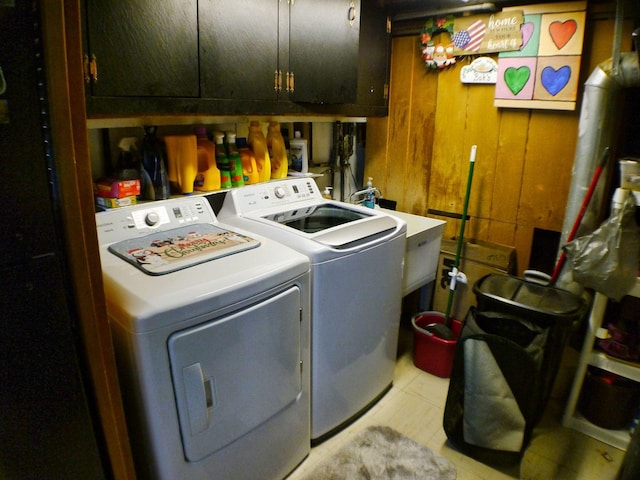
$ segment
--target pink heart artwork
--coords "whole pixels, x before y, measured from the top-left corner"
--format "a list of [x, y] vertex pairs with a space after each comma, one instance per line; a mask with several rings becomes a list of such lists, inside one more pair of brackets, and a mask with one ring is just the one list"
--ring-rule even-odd
[[522, 40], [522, 44], [519, 50], [523, 50], [526, 46], [533, 35], [535, 27], [533, 23], [531, 22], [525, 22], [521, 27]]

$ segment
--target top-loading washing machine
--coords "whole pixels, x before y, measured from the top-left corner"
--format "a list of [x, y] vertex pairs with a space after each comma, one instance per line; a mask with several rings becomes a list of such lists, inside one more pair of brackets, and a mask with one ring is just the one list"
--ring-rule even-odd
[[99, 212], [96, 217], [106, 300], [135, 465], [140, 478], [167, 479], [282, 479], [305, 458], [310, 449], [309, 347], [310, 323], [310, 264], [307, 257], [272, 240], [219, 223], [204, 197], [186, 197]]
[[[295, 178], [247, 186], [227, 192], [217, 217], [223, 221], [278, 241], [308, 256], [311, 262], [312, 307], [311, 336], [311, 438], [316, 443], [337, 431], [372, 405], [391, 387], [395, 367], [401, 308], [402, 267], [406, 238], [406, 222], [378, 210], [324, 199], [312, 178]], [[209, 196], [213, 206], [214, 196]]]

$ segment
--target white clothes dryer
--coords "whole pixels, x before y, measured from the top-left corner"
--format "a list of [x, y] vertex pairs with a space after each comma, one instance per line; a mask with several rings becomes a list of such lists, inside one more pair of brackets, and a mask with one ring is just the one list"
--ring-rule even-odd
[[[324, 199], [312, 178], [295, 178], [247, 186], [227, 192], [217, 216], [224, 222], [273, 239], [308, 256], [311, 262], [312, 305], [311, 334], [311, 438], [316, 443], [333, 434], [376, 403], [392, 385], [396, 359], [401, 309], [402, 272], [406, 238], [406, 225], [404, 221], [375, 209]], [[214, 206], [215, 195], [209, 197]]]
[[309, 364], [310, 292], [310, 265], [307, 257], [269, 239], [219, 223], [204, 197], [186, 197], [99, 212], [96, 217], [106, 300], [134, 459], [139, 478], [167, 479], [282, 479], [307, 456], [310, 449]]

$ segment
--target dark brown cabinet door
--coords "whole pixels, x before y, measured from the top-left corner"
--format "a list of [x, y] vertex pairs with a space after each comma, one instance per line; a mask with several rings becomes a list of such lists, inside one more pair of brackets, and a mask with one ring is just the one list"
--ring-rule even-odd
[[378, 2], [365, 0], [362, 4], [358, 72], [358, 85], [357, 104], [361, 105], [386, 107], [388, 101], [388, 93], [391, 39], [390, 21], [385, 10]]
[[358, 77], [358, 57], [360, 18], [360, 0], [353, 1], [345, 0], [296, 0], [290, 9], [289, 33], [289, 68], [294, 76], [294, 91], [289, 94], [289, 99], [295, 102], [324, 103], [355, 103]]
[[[279, 69], [279, 16], [286, 18], [289, 2], [277, 0], [252, 0], [240, 2], [236, 0], [199, 0], [199, 15], [201, 83], [203, 98], [260, 101], [276, 100], [278, 96], [275, 80], [276, 73]], [[282, 8], [282, 15], [278, 12]]]
[[198, 33], [197, 0], [182, 0], [178, 2], [151, 2], [147, 0], [86, 0], [85, 6], [87, 43], [85, 52], [89, 60], [95, 57], [97, 77], [90, 82], [90, 92], [92, 96], [135, 97], [199, 97]]

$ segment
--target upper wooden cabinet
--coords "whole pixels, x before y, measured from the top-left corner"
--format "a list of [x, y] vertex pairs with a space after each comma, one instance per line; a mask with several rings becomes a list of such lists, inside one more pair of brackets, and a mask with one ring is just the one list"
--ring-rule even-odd
[[199, 97], [198, 31], [197, 0], [182, 0], [178, 2], [138, 0], [86, 0], [85, 62], [86, 66], [85, 76], [91, 97]]
[[[156, 114], [274, 114], [331, 113], [350, 115], [368, 115], [359, 109], [359, 105], [387, 107], [382, 95], [388, 76], [390, 34], [386, 27], [386, 17], [377, 2], [366, 2], [361, 13], [361, 0], [244, 0], [184, 0], [180, 2], [152, 2], [148, 0], [84, 0], [87, 110], [90, 117]], [[360, 45], [366, 33], [367, 46]]]

